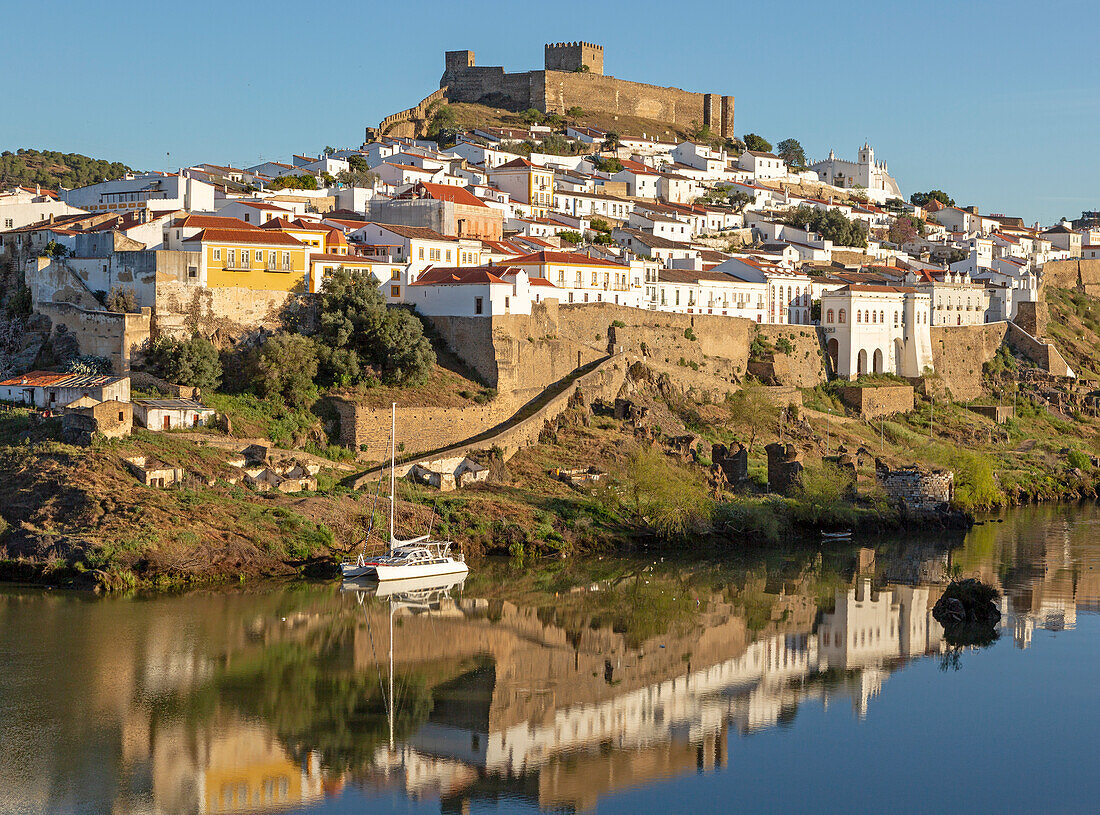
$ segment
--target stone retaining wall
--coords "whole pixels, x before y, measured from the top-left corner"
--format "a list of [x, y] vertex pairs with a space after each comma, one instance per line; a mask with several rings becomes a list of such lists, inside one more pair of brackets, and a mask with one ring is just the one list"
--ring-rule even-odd
[[866, 387], [845, 387], [840, 390], [841, 401], [847, 406], [856, 410], [861, 418], [870, 419], [889, 416], [899, 413], [907, 413], [913, 411], [915, 402], [914, 389], [911, 385], [885, 385]]
[[953, 472], [943, 470], [927, 471], [915, 465], [896, 469], [891, 469], [880, 461], [876, 461], [876, 477], [885, 490], [890, 499], [907, 511], [919, 513], [936, 513], [947, 509], [953, 497], [954, 481]]

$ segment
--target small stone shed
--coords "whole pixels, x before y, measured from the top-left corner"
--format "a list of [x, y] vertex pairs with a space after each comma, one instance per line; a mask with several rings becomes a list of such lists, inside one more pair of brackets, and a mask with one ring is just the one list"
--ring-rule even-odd
[[90, 443], [92, 435], [99, 434], [108, 438], [120, 438], [128, 436], [132, 432], [133, 416], [132, 403], [115, 400], [109, 400], [98, 402], [90, 397], [82, 397], [67, 406], [62, 418], [63, 436], [72, 443]]
[[163, 488], [183, 481], [185, 474], [184, 468], [174, 467], [156, 459], [145, 456], [134, 456], [124, 459], [129, 468], [140, 481], [147, 486]]

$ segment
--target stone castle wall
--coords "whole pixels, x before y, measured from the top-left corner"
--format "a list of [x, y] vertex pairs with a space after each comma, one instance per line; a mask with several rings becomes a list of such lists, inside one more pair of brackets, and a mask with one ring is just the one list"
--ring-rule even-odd
[[1044, 264], [1042, 270], [1041, 285], [1044, 290], [1048, 287], [1073, 289], [1088, 295], [1100, 297], [1100, 260], [1094, 259], [1083, 260], [1075, 259], [1074, 260], [1052, 261]]
[[[398, 407], [396, 420], [397, 434], [395, 440], [400, 457], [448, 447], [492, 429], [512, 416], [518, 406], [512, 399], [502, 398], [485, 405], [473, 405], [463, 408], [439, 408], [427, 406]], [[391, 412], [389, 408], [369, 408], [338, 397], [331, 400], [340, 420], [340, 443], [354, 450], [362, 450], [371, 461], [383, 461], [389, 458]]]
[[261, 327], [278, 328], [280, 313], [287, 303], [298, 296], [291, 292], [257, 290], [240, 287], [219, 287], [209, 288], [182, 282], [167, 275], [158, 275], [156, 290], [156, 304], [153, 313], [153, 327], [157, 334], [188, 339], [195, 331], [211, 339], [228, 339]]
[[953, 497], [954, 475], [951, 471], [928, 471], [915, 466], [891, 469], [881, 462], [876, 462], [876, 477], [885, 490], [890, 499], [906, 510], [918, 513], [933, 513], [946, 509]]
[[1008, 329], [1005, 322], [966, 326], [931, 326], [930, 331], [934, 369], [956, 400], [968, 400], [978, 396], [982, 393], [981, 380], [983, 364], [992, 359], [1003, 342]]
[[100, 309], [88, 309], [71, 303], [55, 302], [46, 302], [35, 305], [36, 312], [50, 318], [55, 332], [62, 328], [77, 340], [81, 354], [104, 357], [110, 360], [113, 372], [120, 374], [129, 371], [131, 361], [150, 337], [151, 310], [145, 307], [140, 314], [111, 312]]

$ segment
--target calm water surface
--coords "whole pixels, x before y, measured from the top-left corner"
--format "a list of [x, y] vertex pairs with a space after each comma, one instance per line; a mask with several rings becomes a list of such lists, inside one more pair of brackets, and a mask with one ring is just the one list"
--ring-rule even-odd
[[[1100, 714], [1100, 514], [1095, 507], [1046, 507], [1015, 512], [957, 539], [919, 537], [806, 547], [748, 555], [721, 565], [610, 559], [523, 570], [508, 563], [481, 564], [464, 585], [384, 596], [327, 585], [256, 587], [151, 599], [109, 599], [24, 589], [0, 591], [0, 813], [162, 813], [587, 811], [990, 812], [1100, 812], [1097, 736]], [[999, 640], [983, 649], [951, 647], [929, 612], [951, 575], [978, 576], [1005, 592]]]

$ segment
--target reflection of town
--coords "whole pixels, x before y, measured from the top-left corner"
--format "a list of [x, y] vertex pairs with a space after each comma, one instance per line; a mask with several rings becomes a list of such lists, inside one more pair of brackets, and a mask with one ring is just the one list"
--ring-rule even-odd
[[[930, 611], [951, 574], [980, 577], [1004, 591], [1002, 636], [1027, 649], [1036, 631], [1073, 629], [1078, 611], [1100, 611], [1100, 549], [1082, 528], [1049, 520], [1036, 528], [981, 527], [954, 553], [922, 548], [917, 552], [852, 551], [845, 566], [825, 571], [808, 556], [793, 570], [754, 570], [723, 588], [716, 579], [694, 585], [691, 604], [670, 605], [668, 625], [653, 627], [607, 613], [624, 600], [623, 586], [607, 580], [521, 602], [479, 595], [474, 585], [424, 604], [319, 588], [301, 593], [206, 596], [201, 614], [188, 596], [146, 604], [139, 628], [124, 636], [126, 608], [108, 603], [87, 610], [81, 636], [115, 638], [96, 664], [73, 663], [56, 691], [75, 707], [59, 734], [42, 725], [35, 753], [56, 758], [57, 767], [33, 767], [20, 778], [0, 768], [0, 787], [26, 811], [80, 809], [90, 796], [104, 801], [92, 810], [119, 813], [277, 812], [318, 804], [348, 786], [373, 794], [439, 799], [444, 811], [464, 811], [477, 801], [512, 797], [546, 809], [587, 810], [608, 794], [679, 774], [715, 769], [736, 761], [741, 737], [793, 722], [800, 705], [838, 706], [858, 718], [874, 715], [874, 702], [892, 673], [921, 658], [942, 659], [949, 648]], [[692, 582], [689, 574], [646, 569], [629, 578], [645, 589], [644, 603]], [[74, 647], [65, 605], [54, 602], [35, 622], [61, 649]], [[387, 740], [385, 693], [391, 613], [397, 701], [395, 742]], [[0, 599], [0, 624], [7, 624], [15, 606]], [[79, 742], [85, 752], [65, 753]]]

